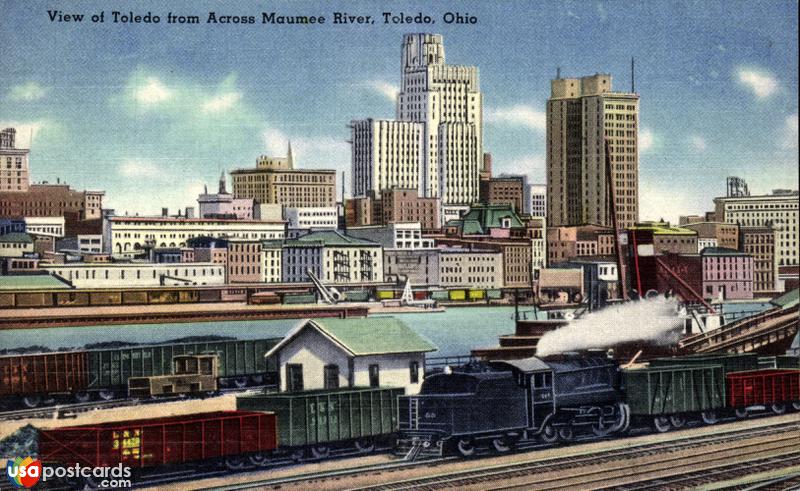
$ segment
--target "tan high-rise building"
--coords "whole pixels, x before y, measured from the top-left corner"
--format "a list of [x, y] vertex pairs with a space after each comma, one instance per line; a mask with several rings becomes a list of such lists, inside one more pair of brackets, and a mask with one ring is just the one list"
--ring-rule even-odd
[[245, 198], [252, 199], [261, 204], [276, 204], [294, 208], [307, 207], [336, 207], [336, 170], [295, 169], [290, 145], [287, 157], [274, 157], [262, 156], [257, 159], [256, 169], [238, 169], [231, 172], [233, 183], [233, 194], [235, 199]]
[[556, 79], [551, 81], [551, 96], [547, 102], [547, 226], [577, 225], [591, 223], [607, 226], [612, 226], [611, 209], [606, 171], [604, 139], [608, 141], [611, 159], [615, 198], [619, 227], [626, 228], [633, 226], [638, 220], [638, 139], [639, 95], [634, 93], [612, 92], [612, 77], [607, 73], [576, 79]]
[[6, 128], [0, 132], [0, 191], [17, 192], [24, 192], [29, 190], [29, 166], [28, 162], [29, 150], [25, 149], [17, 148], [15, 143], [16, 131], [14, 128]]

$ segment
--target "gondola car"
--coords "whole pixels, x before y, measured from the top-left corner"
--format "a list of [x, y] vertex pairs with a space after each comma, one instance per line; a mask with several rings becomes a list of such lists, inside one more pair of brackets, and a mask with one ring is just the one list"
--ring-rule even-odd
[[[18, 406], [32, 408], [44, 403], [60, 401], [87, 402], [93, 399], [108, 400], [129, 396], [129, 379], [134, 378], [136, 392], [147, 384], [141, 379], [173, 376], [176, 381], [188, 373], [175, 373], [176, 362], [189, 355], [209, 354], [215, 357], [216, 385], [241, 387], [274, 383], [277, 378], [274, 361], [265, 359], [264, 354], [277, 344], [280, 338], [249, 340], [222, 340], [142, 345], [53, 353], [43, 353], [0, 356], [0, 406], [8, 408]], [[181, 391], [173, 390], [173, 394], [190, 394], [194, 386], [189, 383]], [[217, 390], [204, 386], [200, 392]], [[197, 376], [201, 375], [198, 364]]]

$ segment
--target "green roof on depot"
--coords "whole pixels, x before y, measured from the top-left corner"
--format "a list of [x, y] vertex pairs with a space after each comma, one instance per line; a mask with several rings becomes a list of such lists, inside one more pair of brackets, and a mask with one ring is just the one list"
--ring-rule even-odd
[[400, 320], [395, 318], [359, 318], [357, 319], [312, 319], [304, 320], [292, 329], [281, 342], [268, 352], [266, 356], [270, 356], [309, 326], [318, 330], [353, 356], [359, 356], [381, 354], [427, 352], [436, 351], [436, 347], [422, 337]]
[[25, 290], [48, 289], [68, 289], [70, 286], [52, 275], [13, 275], [11, 276], [0, 276], [0, 290], [8, 291], [9, 290]]
[[337, 231], [329, 230], [331, 231], [320, 231], [314, 232], [292, 239], [284, 241], [286, 246], [304, 246], [313, 245], [334, 246], [338, 245], [343, 246], [380, 246], [377, 243], [364, 239], [354, 237], [343, 234]]
[[12, 232], [0, 236], [0, 242], [9, 243], [33, 243], [33, 239], [29, 234], [21, 232]]

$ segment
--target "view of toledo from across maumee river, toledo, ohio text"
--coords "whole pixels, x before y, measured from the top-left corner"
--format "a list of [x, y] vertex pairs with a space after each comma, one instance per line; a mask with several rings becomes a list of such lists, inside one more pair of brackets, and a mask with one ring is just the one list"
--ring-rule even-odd
[[307, 490], [800, 489], [800, 257], [798, 249], [798, 3], [790, 0], [611, 0], [407, 1], [29, 1], [0, 0], [0, 401], [0, 489]]

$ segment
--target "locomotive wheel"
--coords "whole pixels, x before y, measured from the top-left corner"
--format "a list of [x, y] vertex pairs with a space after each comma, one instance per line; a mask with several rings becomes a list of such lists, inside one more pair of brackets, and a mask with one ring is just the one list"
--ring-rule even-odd
[[557, 429], [549, 422], [542, 430], [540, 433], [540, 436], [543, 441], [547, 443], [555, 443], [559, 437], [559, 433]]
[[114, 398], [114, 392], [111, 390], [101, 390], [98, 394], [100, 398], [100, 399], [108, 401]]
[[559, 439], [565, 442], [569, 442], [573, 440], [574, 438], [574, 433], [572, 428], [570, 427], [565, 427], [558, 430], [558, 435]]
[[663, 433], [669, 431], [671, 427], [670, 419], [665, 416], [655, 416], [653, 419], [653, 425], [656, 431]]
[[265, 467], [270, 464], [270, 460], [268, 456], [264, 453], [257, 453], [249, 456], [250, 463], [258, 467]]
[[673, 428], [678, 429], [684, 426], [686, 422], [686, 418], [680, 415], [672, 415], [674, 416], [670, 416], [670, 422]]
[[87, 402], [91, 400], [91, 394], [88, 392], [84, 391], [80, 391], [80, 392], [75, 393], [74, 397], [75, 401], [79, 403], [83, 403]]
[[312, 447], [311, 451], [314, 458], [320, 459], [327, 458], [330, 454], [330, 447], [322, 445], [318, 446]]
[[467, 438], [461, 438], [457, 443], [457, 449], [460, 454], [465, 457], [472, 456], [475, 452], [475, 447], [474, 443], [471, 439]]
[[240, 457], [237, 456], [225, 457], [225, 465], [228, 469], [233, 470], [238, 470], [244, 468], [245, 464], [244, 460]]
[[787, 408], [785, 403], [775, 403], [770, 406], [770, 408], [775, 415], [781, 415], [785, 413]]
[[499, 437], [492, 440], [492, 445], [495, 451], [499, 453], [505, 453], [510, 451], [513, 447], [513, 442], [507, 437]]
[[28, 408], [34, 408], [40, 405], [42, 401], [40, 396], [36, 395], [32, 396], [27, 396], [22, 399], [22, 403]]
[[746, 408], [736, 408], [735, 413], [736, 417], [741, 419], [749, 417], [748, 416], [748, 412]]
[[371, 440], [367, 439], [357, 440], [356, 439], [355, 444], [356, 449], [361, 453], [370, 453], [374, 451], [375, 447], [375, 442]]
[[795, 401], [797, 402], [792, 402], [792, 406], [795, 410], [800, 411], [800, 401]]
[[239, 377], [234, 380], [235, 387], [239, 388], [243, 388], [247, 386], [248, 385], [248, 381], [246, 377]]
[[710, 425], [716, 424], [720, 420], [716, 412], [712, 410], [707, 411], [702, 411], [701, 416], [702, 420], [705, 424]]

